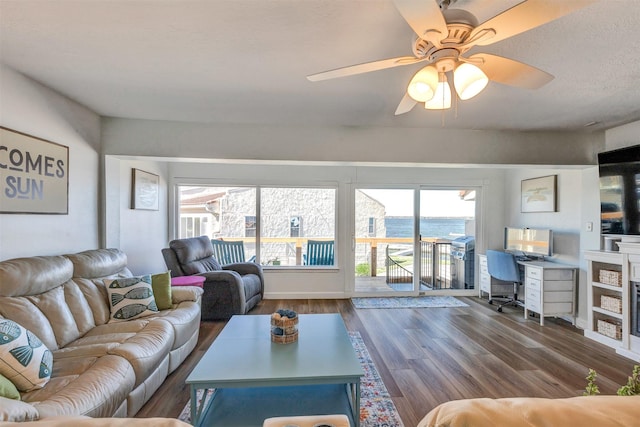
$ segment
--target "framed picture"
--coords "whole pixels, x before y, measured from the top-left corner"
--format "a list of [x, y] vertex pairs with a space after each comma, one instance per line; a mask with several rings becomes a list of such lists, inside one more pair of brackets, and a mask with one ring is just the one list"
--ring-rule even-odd
[[556, 196], [557, 174], [548, 176], [524, 180], [521, 181], [521, 210], [523, 213], [530, 212], [556, 212]]
[[134, 168], [132, 171], [132, 187], [131, 208], [141, 210], [159, 210], [159, 176], [157, 175]]
[[68, 214], [69, 162], [69, 148], [63, 145], [6, 128], [0, 127], [0, 213], [7, 214]]

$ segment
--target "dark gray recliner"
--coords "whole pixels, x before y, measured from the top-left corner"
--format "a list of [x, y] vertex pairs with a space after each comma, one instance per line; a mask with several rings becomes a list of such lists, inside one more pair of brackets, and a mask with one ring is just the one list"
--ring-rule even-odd
[[262, 300], [264, 293], [264, 281], [262, 268], [259, 264], [251, 262], [237, 263], [222, 265], [213, 257], [213, 248], [210, 240], [206, 235], [195, 238], [176, 239], [170, 242], [169, 247], [162, 249], [163, 257], [172, 277], [191, 275], [200, 275], [206, 278], [202, 300], [202, 320], [216, 320], [227, 319], [236, 314], [246, 314]]

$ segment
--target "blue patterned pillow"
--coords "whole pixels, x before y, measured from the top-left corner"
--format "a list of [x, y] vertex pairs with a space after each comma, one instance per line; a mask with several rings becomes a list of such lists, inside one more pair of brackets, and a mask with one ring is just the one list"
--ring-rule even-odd
[[158, 309], [153, 292], [151, 275], [145, 275], [143, 276], [117, 279], [105, 281], [108, 295], [111, 314], [111, 318], [109, 322], [114, 322], [130, 320], [158, 313]]
[[52, 372], [53, 356], [51, 352], [35, 334], [10, 319], [0, 319], [0, 373], [12, 382], [19, 391], [26, 392], [43, 387], [49, 381]]

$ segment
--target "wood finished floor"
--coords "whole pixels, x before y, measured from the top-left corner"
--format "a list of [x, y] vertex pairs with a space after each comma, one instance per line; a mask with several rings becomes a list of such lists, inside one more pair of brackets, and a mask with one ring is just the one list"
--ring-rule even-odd
[[[635, 362], [617, 355], [609, 348], [583, 337], [582, 331], [563, 320], [550, 317], [542, 328], [536, 320], [523, 320], [522, 309], [506, 308], [500, 314], [484, 300], [468, 297], [460, 299], [470, 307], [458, 308], [386, 309], [355, 309], [348, 300], [264, 300], [250, 314], [269, 314], [280, 308], [290, 308], [300, 313], [341, 313], [348, 330], [360, 332], [405, 425], [414, 427], [426, 413], [442, 402], [461, 398], [523, 396], [556, 398], [582, 395], [588, 368], [598, 371], [597, 383], [602, 394], [614, 394], [620, 384], [625, 383]], [[202, 322], [198, 346], [181, 366], [171, 374], [156, 393], [138, 413], [137, 417], [177, 417], [189, 399], [189, 392], [183, 381], [226, 323], [220, 322]]]

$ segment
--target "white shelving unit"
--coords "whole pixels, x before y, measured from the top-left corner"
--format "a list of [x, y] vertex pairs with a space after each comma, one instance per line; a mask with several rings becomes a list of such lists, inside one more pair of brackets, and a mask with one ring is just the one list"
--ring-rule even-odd
[[[630, 315], [630, 273], [629, 254], [622, 252], [586, 251], [585, 258], [588, 262], [588, 291], [587, 295], [588, 313], [588, 323], [583, 335], [589, 338], [615, 349], [617, 353], [635, 360], [640, 361], [640, 354], [631, 350]], [[621, 303], [621, 313], [602, 307], [602, 296], [619, 299]], [[617, 286], [601, 281], [601, 271], [618, 273], [621, 278], [621, 286]], [[598, 322], [607, 322], [607, 329], [619, 332], [613, 336], [608, 335]]]

